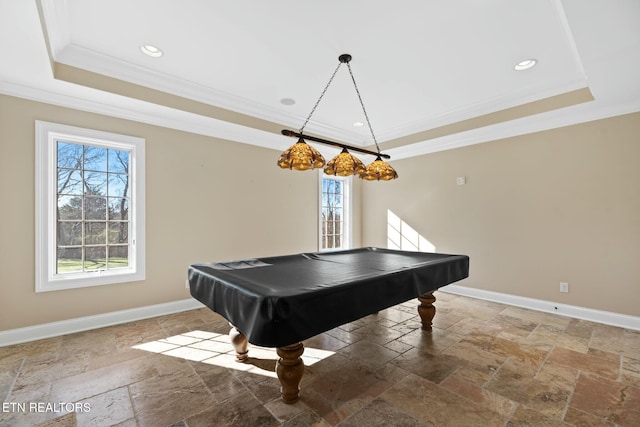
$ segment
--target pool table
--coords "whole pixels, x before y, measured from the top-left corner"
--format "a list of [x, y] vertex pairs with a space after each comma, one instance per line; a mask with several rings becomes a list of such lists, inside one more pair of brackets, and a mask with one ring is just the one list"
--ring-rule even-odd
[[418, 309], [423, 329], [429, 331], [435, 312], [433, 290], [468, 277], [469, 256], [406, 251], [367, 247], [329, 252], [306, 253], [251, 259], [193, 264], [187, 269], [191, 296], [228, 320], [231, 326], [230, 339], [235, 348], [237, 361], [248, 360], [247, 342], [264, 347], [276, 347], [280, 358], [276, 365], [276, 372], [282, 385], [282, 398], [287, 403], [295, 403], [299, 397], [299, 384], [304, 368], [301, 356], [304, 350], [302, 341], [328, 330], [414, 298], [420, 301]]

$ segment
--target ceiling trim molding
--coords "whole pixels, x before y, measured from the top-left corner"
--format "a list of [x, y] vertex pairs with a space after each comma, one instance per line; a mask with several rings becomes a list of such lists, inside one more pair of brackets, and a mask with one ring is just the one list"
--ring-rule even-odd
[[532, 116], [525, 117], [480, 128], [402, 146], [386, 150], [387, 154], [391, 155], [393, 160], [398, 160], [487, 142], [569, 126], [622, 115], [640, 112], [640, 100], [621, 105], [598, 106], [593, 103], [581, 104]]
[[56, 62], [131, 83], [190, 99], [249, 115], [258, 116], [273, 121], [278, 121], [285, 124], [295, 123], [299, 118], [292, 114], [277, 114], [271, 111], [269, 107], [247, 99], [221, 91], [213, 89], [195, 82], [170, 76], [152, 69], [115, 58], [71, 43], [55, 58]]
[[578, 90], [542, 99], [491, 113], [481, 115], [465, 120], [449, 124], [440, 127], [436, 127], [402, 138], [385, 142], [383, 145], [385, 150], [431, 139], [435, 139], [441, 137], [452, 134], [459, 134], [463, 132], [481, 128], [500, 123], [540, 114], [550, 111], [556, 110], [587, 102], [593, 102], [594, 98], [589, 88], [585, 87]]
[[[55, 62], [105, 76], [112, 79], [135, 84], [144, 87], [184, 98], [260, 119], [281, 124], [285, 127], [295, 128], [303, 123], [305, 118], [295, 114], [279, 111], [274, 108], [254, 101], [205, 86], [195, 82], [178, 78], [97, 52], [74, 44], [68, 44], [55, 58]], [[352, 144], [361, 146], [365, 145], [362, 136], [357, 133], [346, 131], [312, 120], [307, 124], [314, 132], [331, 138], [343, 140]]]
[[[520, 93], [497, 96], [484, 102], [466, 106], [462, 108], [445, 112], [436, 116], [432, 116], [426, 119], [404, 124], [381, 134], [380, 140], [384, 142], [389, 141], [422, 132], [426, 129], [432, 129], [441, 127], [460, 122], [480, 116], [484, 116], [512, 108], [582, 89], [588, 88], [586, 76], [569, 82], [562, 86], [551, 88], [541, 88]], [[517, 98], [517, 102], [513, 100]]]
[[[290, 139], [281, 135], [174, 109], [152, 105], [154, 112], [142, 113], [140, 109], [124, 108], [7, 82], [0, 81], [0, 93], [7, 95], [64, 107], [148, 124], [275, 150], [283, 150], [290, 145]], [[385, 151], [392, 156], [392, 160], [398, 160], [526, 134], [632, 113], [640, 112], [640, 100], [621, 105], [598, 106], [597, 102], [582, 104], [471, 130], [415, 143], [391, 149]]]
[[[270, 107], [190, 81], [177, 78], [124, 61], [76, 45], [70, 44], [56, 58], [57, 62], [76, 68], [103, 75], [110, 78], [146, 87], [152, 90], [159, 90], [166, 93], [269, 121], [278, 123], [294, 128], [304, 121], [303, 117], [278, 111]], [[410, 135], [429, 129], [435, 128], [518, 106], [588, 87], [585, 75], [575, 80], [554, 88], [542, 88], [517, 94], [517, 102], [513, 101], [513, 94], [497, 96], [486, 101], [410, 123], [401, 125], [389, 131], [377, 134], [379, 141], [384, 142]], [[367, 146], [371, 142], [363, 139], [362, 135], [340, 129], [312, 120], [307, 125], [314, 133], [360, 146]]]
[[51, 57], [55, 60], [58, 54], [63, 51], [65, 47], [71, 43], [70, 25], [68, 7], [68, 0], [36, 0], [39, 11], [41, 11], [41, 19], [44, 19], [43, 25], [45, 29], [45, 37], [48, 41], [48, 45]]
[[[30, 87], [0, 81], [0, 93], [66, 107], [185, 131], [263, 147], [278, 149], [289, 144], [279, 133], [280, 125], [294, 129], [304, 121], [304, 117], [270, 104], [265, 104], [156, 71], [100, 53], [74, 43], [71, 32], [71, 0], [35, 0], [51, 62], [54, 67], [54, 83], [50, 89], [37, 89], [46, 86], [35, 83]], [[546, 0], [554, 12], [555, 20], [568, 43], [567, 55], [576, 65], [560, 84], [497, 95], [479, 102], [394, 126], [376, 134], [381, 143], [388, 142], [392, 148], [384, 149], [398, 159], [554, 128], [640, 111], [636, 101], [617, 106], [596, 101], [537, 114], [494, 124], [478, 123], [477, 128], [465, 130], [459, 127], [447, 136], [433, 132], [434, 139], [427, 139], [424, 133], [475, 119], [480, 116], [487, 115], [586, 88], [591, 89], [569, 19], [574, 17], [573, 3], [561, 0]], [[315, 134], [361, 146], [371, 145], [371, 141], [361, 133], [344, 130], [311, 120], [308, 129]], [[66, 85], [78, 85], [89, 91], [101, 91], [100, 101], [87, 100], [65, 94]], [[55, 76], [57, 64], [76, 68], [87, 75], [66, 78]], [[594, 91], [598, 89], [596, 82], [600, 68], [588, 63]], [[113, 80], [113, 90], [93, 83], [103, 77]], [[139, 94], [129, 94], [118, 90], [127, 86], [140, 85]], [[174, 102], [162, 101], [170, 96], [184, 98]], [[248, 119], [255, 119], [259, 129], [254, 129]], [[160, 101], [148, 96], [154, 90]], [[580, 27], [575, 25], [576, 35], [580, 35]], [[589, 44], [584, 44], [585, 52], [589, 52]], [[224, 118], [231, 117], [232, 123]]]
[[551, 5], [556, 11], [555, 17], [559, 20], [561, 27], [565, 33], [565, 38], [571, 46], [571, 51], [573, 54], [573, 61], [579, 68], [580, 73], [584, 76], [586, 81], [586, 74], [579, 51], [577, 47], [573, 33], [570, 26], [563, 6], [562, 5], [561, 0], [551, 0]]
[[2, 94], [86, 112], [98, 114], [192, 133], [271, 149], [282, 150], [290, 145], [290, 140], [285, 136], [229, 122], [169, 108], [152, 105], [153, 111], [145, 113], [138, 109], [115, 106], [31, 87], [0, 81], [0, 94]]
[[[304, 117], [222, 91], [216, 90], [198, 83], [174, 77], [82, 47], [72, 42], [68, 26], [69, 17], [67, 1], [37, 0], [42, 5], [43, 17], [46, 21], [46, 37], [49, 41], [52, 57], [56, 62], [103, 75], [118, 80], [150, 88], [245, 115], [280, 124], [289, 128], [294, 128], [304, 121]], [[571, 43], [574, 59], [579, 66], [581, 75], [561, 86], [540, 88], [516, 94], [518, 101], [514, 101], [513, 93], [500, 95], [491, 99], [416, 121], [399, 125], [391, 129], [376, 133], [380, 142], [390, 141], [424, 131], [469, 119], [477, 116], [502, 110], [587, 87], [587, 80], [560, 0], [549, 0], [557, 15], [561, 25]], [[372, 142], [357, 132], [351, 132], [313, 120], [308, 125], [313, 132], [326, 137], [340, 140], [359, 146], [367, 146]]]

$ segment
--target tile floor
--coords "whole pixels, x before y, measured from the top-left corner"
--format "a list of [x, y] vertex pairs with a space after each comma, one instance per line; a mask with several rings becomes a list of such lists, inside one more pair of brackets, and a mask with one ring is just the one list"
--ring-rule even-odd
[[237, 363], [227, 339], [228, 324], [206, 308], [70, 335], [0, 348], [0, 395], [3, 401], [0, 426], [323, 426], [640, 426], [640, 332], [438, 292], [433, 333], [421, 331], [414, 300], [342, 326], [305, 341], [305, 371], [300, 402], [288, 406], [279, 399], [279, 383], [274, 374], [276, 356], [274, 350], [252, 347], [248, 364]]

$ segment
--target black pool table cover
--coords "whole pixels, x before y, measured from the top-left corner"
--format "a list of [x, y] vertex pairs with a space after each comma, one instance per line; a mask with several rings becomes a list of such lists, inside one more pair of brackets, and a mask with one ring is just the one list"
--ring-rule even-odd
[[189, 267], [188, 274], [191, 295], [234, 325], [252, 344], [267, 347], [281, 347], [301, 341], [341, 325], [403, 302], [468, 277], [469, 256], [405, 251], [368, 247], [342, 251], [298, 254], [255, 259], [193, 264]]

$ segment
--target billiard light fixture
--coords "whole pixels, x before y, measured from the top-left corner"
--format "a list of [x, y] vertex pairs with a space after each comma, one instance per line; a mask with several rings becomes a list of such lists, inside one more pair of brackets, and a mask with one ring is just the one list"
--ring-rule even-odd
[[[390, 159], [389, 155], [381, 153], [351, 68], [350, 63], [352, 57], [348, 54], [339, 55], [339, 63], [298, 133], [287, 129], [281, 131], [283, 135], [298, 138], [297, 142], [282, 153], [277, 162], [278, 166], [284, 169], [307, 170], [318, 168], [325, 166], [324, 172], [329, 175], [346, 176], [357, 175], [361, 178], [369, 181], [378, 180], [388, 181], [398, 177], [397, 172], [382, 159]], [[333, 80], [342, 64], [346, 64], [352, 80], [368, 126], [377, 150], [376, 152], [304, 134], [303, 131]], [[305, 139], [324, 144], [342, 148], [341, 152], [327, 163], [322, 155], [314, 148], [306, 143]], [[366, 166], [348, 150], [376, 156], [376, 160]]]

